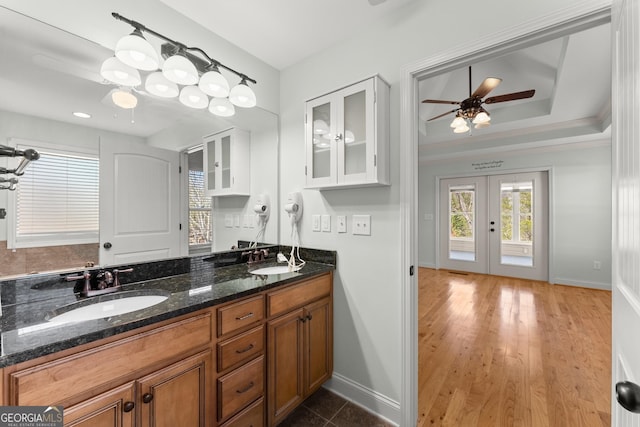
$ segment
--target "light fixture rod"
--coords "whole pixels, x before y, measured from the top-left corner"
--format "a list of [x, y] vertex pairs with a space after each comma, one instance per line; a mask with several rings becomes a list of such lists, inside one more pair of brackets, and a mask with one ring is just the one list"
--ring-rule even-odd
[[251, 78], [245, 74], [237, 71], [212, 58], [203, 50], [197, 47], [190, 47], [177, 41], [171, 39], [164, 35], [152, 30], [136, 21], [131, 20], [113, 11], [112, 16], [116, 19], [122, 21], [134, 27], [135, 29], [149, 33], [174, 45], [182, 49], [189, 51], [196, 51], [203, 55], [210, 64], [220, 67], [238, 76], [242, 80], [246, 80], [251, 82], [257, 85], [257, 81]]

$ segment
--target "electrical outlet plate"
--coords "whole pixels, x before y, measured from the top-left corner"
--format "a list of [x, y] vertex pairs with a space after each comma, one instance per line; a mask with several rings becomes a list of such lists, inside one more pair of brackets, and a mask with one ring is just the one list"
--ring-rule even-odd
[[352, 233], [355, 235], [371, 235], [371, 215], [353, 215], [352, 224]]
[[321, 218], [321, 230], [324, 232], [330, 232], [331, 230], [331, 216], [329, 215], [322, 215]]
[[320, 224], [321, 220], [320, 219], [320, 215], [312, 215], [312, 231], [317, 232], [321, 231], [320, 230]]

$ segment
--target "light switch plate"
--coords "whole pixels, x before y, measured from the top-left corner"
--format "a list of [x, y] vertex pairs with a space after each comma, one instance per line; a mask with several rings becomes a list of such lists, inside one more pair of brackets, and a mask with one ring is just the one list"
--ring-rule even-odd
[[330, 232], [331, 230], [331, 216], [329, 215], [322, 215], [321, 218], [321, 230], [324, 232]]
[[317, 232], [321, 231], [320, 230], [320, 215], [312, 215], [312, 231]]
[[352, 224], [352, 233], [355, 235], [371, 235], [371, 215], [353, 215]]
[[233, 226], [233, 216], [230, 214], [225, 214], [224, 219], [224, 221], [225, 227], [230, 228], [234, 227]]
[[340, 233], [346, 233], [347, 231], [346, 220], [346, 216], [342, 215], [338, 215], [337, 218], [337, 232]]

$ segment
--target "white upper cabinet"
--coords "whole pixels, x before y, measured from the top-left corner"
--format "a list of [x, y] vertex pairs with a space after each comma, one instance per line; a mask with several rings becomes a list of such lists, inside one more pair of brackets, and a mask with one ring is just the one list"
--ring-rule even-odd
[[228, 130], [204, 137], [204, 167], [205, 187], [208, 196], [234, 196], [241, 195], [250, 196], [250, 134], [244, 130], [233, 128]]
[[377, 75], [365, 80], [306, 102], [305, 126], [306, 142], [306, 187], [324, 189], [353, 187], [389, 184], [389, 85]]

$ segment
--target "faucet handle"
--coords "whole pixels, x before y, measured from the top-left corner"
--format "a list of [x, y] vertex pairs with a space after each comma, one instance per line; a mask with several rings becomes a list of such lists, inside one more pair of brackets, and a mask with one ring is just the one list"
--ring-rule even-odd
[[133, 268], [130, 268], [126, 269], [114, 269], [113, 272], [113, 287], [120, 287], [119, 274], [122, 273], [128, 273], [133, 271]]

